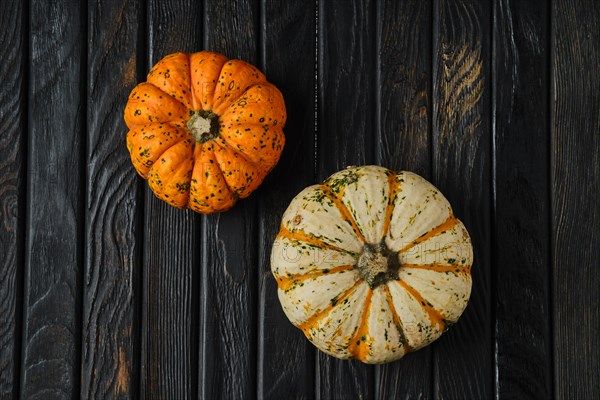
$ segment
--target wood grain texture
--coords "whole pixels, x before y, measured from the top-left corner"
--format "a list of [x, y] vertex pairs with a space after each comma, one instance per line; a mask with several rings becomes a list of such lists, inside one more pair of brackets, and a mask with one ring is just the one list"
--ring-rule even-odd
[[20, 350], [19, 346], [21, 330], [19, 312], [22, 263], [23, 216], [25, 203], [24, 192], [25, 177], [24, 172], [25, 147], [26, 139], [25, 62], [26, 58], [25, 13], [23, 1], [3, 1], [0, 5], [0, 57], [3, 61], [0, 65], [0, 80], [4, 86], [0, 94], [0, 171], [0, 399], [16, 399], [18, 395], [19, 364]]
[[549, 53], [549, 8], [536, 1], [497, 0], [494, 5], [493, 45], [494, 129], [495, 166], [494, 211], [495, 241], [493, 248], [497, 297], [495, 307], [496, 399], [512, 398], [547, 399], [552, 397], [552, 368], [549, 302], [549, 157], [548, 116], [549, 80], [547, 64]]
[[[257, 207], [256, 200], [260, 193], [260, 188], [248, 198], [238, 202], [232, 210], [220, 214], [207, 216], [203, 220], [201, 315], [199, 397], [205, 399], [243, 399], [256, 397], [256, 304], [258, 241]], [[206, 2], [205, 7], [205, 47], [212, 51], [220, 52], [230, 58], [238, 58], [258, 66], [259, 17], [260, 9], [258, 2], [243, 0], [234, 2]]]
[[260, 235], [258, 303], [258, 357], [257, 398], [262, 399], [308, 399], [314, 397], [314, 348], [306, 339], [302, 333], [291, 324], [283, 312], [277, 294], [277, 285], [270, 268], [270, 256], [274, 239], [279, 230], [282, 215], [294, 196], [307, 186], [314, 184], [315, 168], [315, 117], [316, 7], [315, 1], [307, 0], [276, 4], [264, 1], [264, 22], [262, 26], [264, 71], [269, 79], [281, 90], [285, 100], [288, 116], [285, 132], [286, 144], [279, 163], [261, 187], [259, 206]]
[[[141, 393], [143, 398], [162, 399], [188, 399], [196, 397], [198, 369], [198, 303], [200, 256], [200, 216], [191, 211], [178, 210], [159, 200], [146, 188], [145, 235], [143, 292], [142, 357]], [[164, 1], [148, 0], [148, 38], [149, 68], [166, 55], [179, 51], [192, 52], [201, 50], [202, 40], [202, 3], [194, 1]]]
[[[431, 174], [431, 152], [430, 135], [431, 115], [430, 86], [432, 69], [431, 64], [432, 2], [419, 0], [402, 2], [387, 0], [378, 3], [377, 14], [378, 72], [377, 76], [378, 104], [378, 119], [375, 123], [377, 127], [376, 163], [394, 170], [409, 170], [429, 179]], [[401, 361], [377, 367], [375, 373], [375, 398], [416, 399], [432, 398], [432, 359], [431, 346], [404, 357]]]
[[139, 178], [133, 169], [125, 145], [126, 126], [123, 121], [123, 110], [130, 91], [136, 84], [136, 53], [139, 24], [138, 15], [139, 1], [112, 0], [94, 4], [88, 10], [87, 133], [87, 176], [85, 249], [85, 265], [83, 287], [81, 398], [138, 398], [139, 344], [139, 305], [141, 301], [139, 282], [142, 267], [140, 253], [140, 223], [143, 209], [138, 201]]
[[[263, 0], [179, 0], [27, 1], [0, 1], [0, 326], [0, 399], [140, 398], [145, 399], [312, 399], [458, 399], [519, 398], [585, 400], [599, 398], [600, 220], [600, 3], [592, 0], [423, 0], [281, 1]], [[411, 170], [427, 177], [440, 188], [470, 232], [475, 248], [473, 297], [458, 324], [433, 345], [390, 365], [372, 367], [353, 361], [339, 361], [317, 351], [283, 315], [269, 265], [271, 247], [284, 209], [300, 190], [349, 165], [370, 164]], [[126, 152], [123, 107], [130, 89], [144, 78], [149, 66], [171, 52], [213, 50], [257, 64], [282, 91], [288, 107], [287, 142], [280, 163], [256, 192], [227, 213], [205, 217], [175, 209], [157, 199], [134, 172]]]
[[492, 382], [493, 365], [491, 340], [492, 336], [490, 238], [491, 233], [490, 212], [491, 196], [490, 161], [491, 134], [490, 129], [490, 60], [489, 25], [491, 18], [491, 4], [486, 1], [450, 1], [442, 0], [434, 2], [434, 33], [433, 136], [433, 182], [449, 200], [457, 217], [463, 221], [471, 236], [474, 248], [473, 287], [469, 305], [456, 325], [433, 346], [435, 367], [434, 378], [436, 399], [482, 399], [492, 397], [494, 390]]
[[420, 1], [414, 0], [403, 2], [385, 0], [378, 3], [377, 21], [378, 29], [378, 85], [379, 99], [378, 122], [380, 139], [376, 144], [376, 158], [389, 168], [397, 170], [407, 169], [426, 177], [431, 174], [430, 145], [431, 104], [430, 93], [432, 51], [431, 47], [432, 21], [432, 1]]
[[553, 243], [553, 261], [552, 280], [554, 315], [555, 396], [560, 399], [585, 399], [600, 398], [600, 385], [598, 379], [600, 368], [600, 321], [599, 317], [600, 301], [599, 291], [600, 281], [600, 201], [598, 195], [600, 188], [600, 82], [598, 75], [600, 68], [600, 3], [593, 1], [575, 1], [557, 0], [553, 3], [552, 60], [552, 135], [551, 168]]
[[79, 392], [81, 324], [81, 284], [84, 205], [85, 194], [83, 182], [85, 167], [83, 160], [86, 114], [84, 52], [82, 10], [79, 2], [60, 0], [51, 2], [30, 2], [29, 119], [27, 205], [23, 340], [22, 346], [21, 397], [25, 399], [53, 398], [69, 399]]
[[[332, 174], [351, 165], [366, 165], [374, 162], [375, 120], [375, 67], [376, 61], [375, 38], [375, 16], [374, 1], [357, 1], [347, 2], [319, 2], [318, 40], [319, 44], [318, 66], [317, 153], [318, 158], [317, 181], [321, 181]], [[349, 361], [336, 359], [321, 352], [317, 352], [316, 391], [317, 398], [327, 399], [374, 398], [373, 374], [375, 368], [354, 360]]]
[[143, 398], [160, 399], [185, 399], [194, 398], [197, 382], [197, 337], [198, 321], [197, 292], [198, 256], [193, 245], [199, 246], [196, 218], [192, 211], [170, 210], [171, 206], [167, 204], [158, 204], [159, 200], [149, 197], [153, 195], [148, 192], [145, 224], [146, 230], [145, 240], [146, 250], [145, 266], [143, 283], [144, 291], [142, 334], [142, 359], [141, 392]]

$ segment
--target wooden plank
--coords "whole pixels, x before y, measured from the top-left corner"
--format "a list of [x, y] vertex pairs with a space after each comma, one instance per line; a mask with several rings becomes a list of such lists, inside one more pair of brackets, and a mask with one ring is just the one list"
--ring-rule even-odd
[[85, 197], [84, 181], [85, 173], [84, 161], [86, 108], [85, 89], [84, 29], [82, 8], [79, 2], [59, 0], [51, 2], [30, 2], [29, 121], [26, 244], [21, 386], [20, 397], [28, 399], [39, 398], [70, 398], [79, 393], [81, 326], [81, 277], [83, 258], [83, 232]]
[[[360, 0], [349, 2], [319, 2], [318, 38], [319, 42], [317, 130], [318, 156], [317, 181], [321, 181], [330, 175], [350, 165], [364, 165], [374, 162], [375, 84], [375, 17], [374, 2]], [[317, 357], [316, 398], [331, 399], [359, 398], [363, 399], [374, 398], [373, 374], [374, 368], [355, 360], [343, 361], [318, 352]]]
[[490, 208], [491, 201], [490, 158], [490, 60], [489, 25], [491, 18], [491, 3], [467, 0], [460, 1], [436, 0], [434, 4], [434, 32], [433, 135], [433, 182], [446, 196], [452, 205], [456, 216], [463, 221], [471, 236], [474, 248], [473, 287], [470, 302], [461, 320], [434, 345], [435, 370], [434, 374], [435, 398], [466, 398], [470, 399], [491, 398], [494, 391], [492, 381], [493, 367], [492, 344], [490, 237], [491, 233]]
[[[377, 128], [376, 159], [377, 163], [390, 169], [413, 171], [430, 180], [431, 175], [430, 142], [431, 108], [431, 64], [432, 2], [419, 0], [402, 2], [387, 0], [380, 2], [377, 12], [377, 29], [378, 67], [377, 75], [378, 107], [378, 117], [374, 124]], [[427, 399], [432, 397], [432, 357], [431, 346], [409, 355], [400, 361], [378, 367], [375, 372], [375, 398]]]
[[[240, 201], [229, 211], [216, 215], [211, 215], [203, 219], [202, 275], [201, 306], [199, 398], [243, 399], [255, 397], [256, 391], [256, 304], [258, 239], [256, 199], [259, 193], [255, 193], [248, 198]], [[258, 37], [259, 3], [248, 0], [232, 2], [206, 2], [205, 7], [205, 48], [224, 54], [228, 57], [242, 59], [253, 64], [258, 65]]]
[[407, 169], [428, 178], [431, 172], [430, 147], [431, 101], [430, 97], [431, 85], [431, 59], [432, 1], [413, 0], [402, 2], [384, 0], [378, 8], [378, 88], [378, 135], [380, 139], [376, 143], [376, 158], [382, 165], [395, 170]]
[[0, 60], [0, 80], [3, 84], [3, 89], [0, 93], [0, 155], [0, 399], [18, 399], [20, 345], [20, 311], [22, 276], [23, 233], [24, 229], [23, 222], [25, 199], [24, 185], [25, 181], [24, 169], [26, 134], [26, 100], [25, 66], [26, 54], [25, 5], [20, 1], [2, 1], [0, 5]]
[[494, 210], [495, 239], [493, 250], [496, 285], [495, 349], [496, 353], [496, 398], [514, 398], [545, 399], [552, 398], [552, 368], [549, 302], [549, 215], [549, 160], [548, 113], [549, 81], [548, 68], [549, 48], [549, 6], [536, 1], [497, 0], [494, 5], [493, 43], [494, 131], [495, 167]]
[[553, 248], [552, 285], [554, 316], [554, 370], [556, 397], [562, 399], [585, 399], [600, 398], [600, 386], [598, 379], [600, 372], [600, 321], [598, 317], [600, 277], [600, 202], [597, 197], [600, 187], [600, 82], [598, 75], [600, 68], [600, 4], [595, 1], [574, 1], [556, 0], [553, 4], [552, 21], [552, 119], [551, 184], [552, 196]]
[[314, 397], [314, 348], [306, 339], [302, 333], [291, 324], [283, 312], [277, 296], [277, 285], [270, 270], [270, 255], [274, 239], [279, 230], [282, 215], [293, 197], [306, 187], [314, 183], [315, 171], [315, 88], [316, 82], [315, 73], [316, 51], [315, 33], [316, 25], [316, 2], [308, 0], [279, 4], [263, 1], [264, 13], [262, 30], [263, 40], [263, 66], [269, 80], [279, 87], [284, 96], [288, 113], [288, 119], [285, 130], [286, 144], [279, 163], [263, 184], [260, 195], [259, 212], [260, 227], [258, 333], [258, 364], [257, 395], [258, 399], [306, 399]]
[[[191, 211], [178, 210], [157, 198], [146, 188], [145, 236], [143, 293], [143, 317], [141, 393], [144, 398], [185, 399], [195, 398], [198, 372], [198, 306], [200, 247], [200, 216]], [[149, 68], [166, 55], [179, 51], [188, 52], [200, 51], [202, 42], [202, 2], [183, 0], [165, 2], [156, 0], [148, 0], [148, 32]]]
[[130, 91], [136, 84], [137, 59], [136, 54], [140, 24], [138, 17], [139, 1], [112, 0], [93, 5], [88, 10], [87, 130], [88, 134], [87, 146], [86, 225], [85, 237], [86, 245], [83, 293], [81, 398], [134, 398], [139, 396], [139, 316], [141, 264], [141, 221], [143, 206], [139, 192], [141, 183], [131, 164], [124, 140], [127, 130], [123, 120], [123, 111]]

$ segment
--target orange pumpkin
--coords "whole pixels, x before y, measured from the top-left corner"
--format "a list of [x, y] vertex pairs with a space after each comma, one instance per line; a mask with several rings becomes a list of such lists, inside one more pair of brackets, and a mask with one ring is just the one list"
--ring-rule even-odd
[[286, 110], [282, 94], [257, 68], [241, 60], [229, 60], [223, 55], [213, 52], [203, 51], [194, 54], [177, 53], [166, 56], [151, 69], [146, 81], [136, 86], [130, 94], [124, 116], [128, 128], [127, 145], [135, 169], [145, 179], [156, 196], [176, 207], [186, 207], [203, 214], [224, 211], [232, 207], [238, 199], [247, 197], [256, 189], [278, 161], [285, 142], [283, 130], [286, 120]]

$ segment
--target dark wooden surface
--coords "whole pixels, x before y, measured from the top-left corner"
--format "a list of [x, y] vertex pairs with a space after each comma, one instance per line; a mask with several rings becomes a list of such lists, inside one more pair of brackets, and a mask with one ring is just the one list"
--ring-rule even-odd
[[[288, 399], [600, 399], [600, 4], [593, 0], [452, 0], [274, 1], [266, 0], [204, 1], [186, 0], [0, 1], [0, 330], [0, 399]], [[414, 171], [428, 178], [444, 192], [472, 236], [475, 252], [472, 298], [460, 322], [436, 343], [393, 364], [376, 366], [334, 359], [317, 351], [287, 320], [280, 307], [268, 259], [283, 211], [298, 191], [349, 165], [372, 164]], [[157, 60], [174, 51], [192, 52], [207, 49], [255, 63], [282, 91], [288, 108], [287, 143], [279, 164], [255, 193], [226, 214], [207, 216], [174, 209], [155, 198], [130, 165], [122, 113], [129, 92]]]

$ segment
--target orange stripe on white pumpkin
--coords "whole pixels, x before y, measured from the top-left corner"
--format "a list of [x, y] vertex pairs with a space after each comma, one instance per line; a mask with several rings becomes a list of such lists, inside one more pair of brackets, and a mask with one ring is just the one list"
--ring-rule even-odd
[[386, 245], [393, 251], [398, 251], [407, 244], [417, 239], [432, 229], [446, 221], [452, 213], [449, 203], [436, 187], [421, 177], [413, 173], [403, 171], [396, 174], [396, 182], [402, 188], [393, 201], [393, 209], [390, 221], [388, 233], [386, 237]]
[[391, 296], [391, 300], [395, 310], [400, 318], [402, 325], [404, 336], [412, 351], [416, 350], [425, 346], [435, 340], [442, 334], [443, 330], [438, 324], [432, 322], [430, 317], [417, 298], [411, 294], [396, 280], [392, 280], [387, 283]]
[[394, 170], [389, 174], [388, 179], [389, 193], [388, 204], [386, 210], [383, 232], [384, 237], [388, 235], [392, 214], [394, 208], [394, 204], [397, 196], [400, 190], [400, 186], [396, 178], [397, 174]]
[[453, 323], [457, 321], [467, 304], [469, 296], [471, 291], [472, 279], [469, 273], [453, 273], [439, 272], [428, 269], [401, 269], [399, 273], [399, 279], [419, 292], [423, 299], [435, 309], [446, 322]]
[[361, 361], [371, 364], [377, 364], [389, 362], [396, 360], [404, 356], [408, 350], [404, 336], [394, 320], [390, 307], [390, 303], [386, 294], [386, 285], [383, 284], [371, 290], [373, 294], [371, 298], [370, 308], [368, 317], [366, 321], [368, 325], [368, 345], [369, 351]]
[[369, 287], [366, 297], [360, 322], [355, 333], [348, 346], [348, 351], [351, 357], [361, 361], [365, 361], [370, 351], [369, 346], [373, 339], [369, 337], [369, 329], [368, 322], [371, 305], [373, 290]]
[[319, 320], [307, 333], [307, 338], [320, 349], [330, 354], [337, 354], [341, 357], [346, 359], [351, 357], [349, 350], [349, 346], [361, 322], [362, 312], [364, 308], [369, 286], [363, 281], [350, 296], [336, 303], [329, 313]]
[[336, 306], [340, 304], [350, 296], [357, 289], [359, 285], [363, 284], [363, 281], [359, 279], [353, 286], [336, 299], [335, 304], [330, 304], [329, 306], [313, 315], [304, 322], [296, 326], [300, 329], [308, 336], [310, 329], [314, 328], [319, 321], [327, 316]]
[[389, 197], [388, 188], [388, 182], [390, 171], [380, 166], [366, 166], [362, 167], [350, 168], [331, 175], [324, 183], [339, 200], [348, 211], [360, 233], [364, 238], [364, 242], [372, 244], [380, 243], [383, 238], [385, 215]]
[[463, 224], [459, 222], [452, 227], [438, 234], [420, 242], [419, 244], [406, 251], [399, 254], [399, 261], [401, 265], [458, 265], [462, 268], [468, 268], [473, 262], [473, 253], [468, 234]]
[[402, 264], [401, 267], [411, 269], [421, 269], [428, 270], [445, 273], [446, 272], [450, 272], [455, 274], [462, 273], [470, 274], [471, 265], [460, 265], [456, 264], [446, 265], [439, 265], [431, 264], [427, 265], [413, 264]]
[[[281, 301], [284, 311], [292, 323], [297, 326], [305, 322], [316, 314], [332, 305], [339, 304], [339, 298], [360, 280], [360, 276], [356, 270], [347, 270], [332, 274], [328, 274], [322, 275], [311, 280], [307, 280], [286, 290], [278, 290], [278, 295]], [[318, 297], [314, 295], [318, 293]]]
[[391, 313], [393, 318], [394, 323], [399, 332], [400, 336], [400, 340], [402, 344], [404, 351], [407, 353], [411, 351], [411, 349], [405, 336], [404, 329], [400, 318], [394, 306], [392, 296], [389, 289], [388, 285], [383, 285], [383, 289], [385, 292], [387, 302]]
[[444, 330], [446, 325], [443, 317], [428, 301], [424, 299], [418, 291], [404, 281], [398, 281], [399, 284], [412, 296], [419, 302], [428, 315], [432, 323], [440, 326], [441, 330]]
[[354, 255], [339, 251], [326, 248], [309, 245], [305, 243], [279, 236], [275, 241], [271, 253], [271, 264], [274, 266], [272, 271], [275, 276], [302, 275], [317, 270], [329, 270], [341, 266], [353, 265], [357, 262]]
[[460, 222], [451, 214], [442, 224], [430, 230], [421, 236], [405, 246], [399, 250], [400, 253], [405, 252], [417, 245], [429, 239], [430, 238], [440, 234], [451, 228]]
[[280, 228], [280, 231], [277, 237], [283, 237], [292, 240], [303, 242], [307, 244], [315, 246], [343, 252], [350, 253], [348, 251], [339, 247], [330, 244], [325, 242], [319, 238], [313, 235], [305, 233], [302, 229], [296, 229], [293, 231], [288, 230], [283, 224]]
[[351, 265], [345, 265], [329, 269], [315, 270], [304, 274], [296, 275], [280, 276], [276, 276], [277, 283], [279, 289], [284, 290], [288, 290], [297, 285], [307, 280], [315, 279], [321, 276], [338, 273], [338, 272], [345, 271], [353, 270], [355, 266]]
[[346, 223], [340, 211], [333, 202], [325, 195], [323, 185], [314, 185], [307, 188], [294, 198], [282, 218], [282, 224], [292, 232], [299, 229], [308, 234], [318, 238], [329, 244], [353, 253], [357, 254], [361, 251], [364, 244], [355, 233], [350, 224]]
[[356, 222], [346, 206], [343, 203], [340, 198], [343, 194], [344, 189], [343, 188], [340, 190], [339, 197], [328, 188], [328, 187], [324, 185], [324, 192], [327, 197], [331, 200], [341, 213], [342, 217], [345, 221], [351, 225], [352, 229], [361, 242], [365, 243], [366, 240], [363, 234], [357, 225]]

